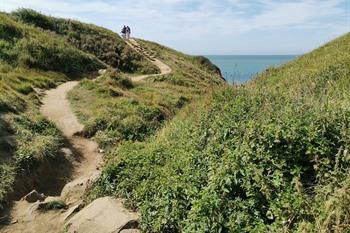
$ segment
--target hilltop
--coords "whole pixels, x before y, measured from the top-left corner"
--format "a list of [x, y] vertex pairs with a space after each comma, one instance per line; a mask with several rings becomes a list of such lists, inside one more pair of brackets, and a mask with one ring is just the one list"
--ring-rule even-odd
[[126, 44], [124, 40], [115, 33], [107, 29], [90, 24], [84, 23], [74, 20], [50, 17], [29, 9], [21, 9], [11, 13], [15, 19], [26, 24], [35, 26], [51, 34], [56, 34], [63, 38], [67, 43], [87, 53], [93, 54], [101, 61], [123, 72], [132, 73], [149, 74], [158, 73], [159, 71], [157, 67], [150, 62], [143, 56], [133, 50]]

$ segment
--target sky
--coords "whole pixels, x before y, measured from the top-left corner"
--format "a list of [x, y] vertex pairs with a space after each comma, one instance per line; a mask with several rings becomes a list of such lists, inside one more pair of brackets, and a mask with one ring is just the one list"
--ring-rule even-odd
[[301, 54], [309, 51], [345, 33], [350, 31], [350, 0], [214, 0], [21, 0], [0, 0], [0, 11], [10, 12], [22, 7], [33, 9], [52, 16], [76, 19], [108, 28], [116, 32], [120, 32], [121, 27], [125, 24], [130, 26], [132, 30], [132, 36], [157, 42], [189, 54], [204, 55], [262, 55]]

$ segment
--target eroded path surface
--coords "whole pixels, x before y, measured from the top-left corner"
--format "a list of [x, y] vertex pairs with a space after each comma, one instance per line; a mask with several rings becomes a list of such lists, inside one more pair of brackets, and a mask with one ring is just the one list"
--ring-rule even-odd
[[[100, 153], [98, 153], [98, 146], [96, 142], [85, 138], [74, 135], [82, 131], [84, 127], [79, 121], [70, 106], [67, 96], [68, 92], [74, 88], [79, 82], [77, 81], [71, 81], [63, 84], [54, 89], [47, 91], [43, 100], [43, 104], [41, 108], [41, 113], [49, 119], [54, 122], [71, 144], [73, 148], [78, 152], [78, 156], [74, 156], [77, 162], [73, 172], [73, 179], [89, 176], [91, 173], [95, 173], [100, 166], [102, 161], [102, 157]], [[63, 148], [66, 150], [66, 155], [73, 152], [68, 148]]]
[[143, 75], [137, 76], [132, 78], [132, 81], [140, 81], [152, 76], [157, 76], [169, 74], [172, 72], [172, 69], [166, 64], [160, 60], [158, 59], [148, 51], [141, 47], [141, 45], [134, 39], [132, 38], [126, 41], [126, 42], [131, 48], [145, 56], [146, 58], [160, 69], [160, 73], [158, 74]]
[[[63, 84], [54, 89], [47, 91], [45, 96], [42, 101], [41, 113], [56, 124], [66, 139], [67, 143], [61, 150], [61, 154], [72, 164], [71, 178], [63, 188], [60, 196], [52, 197], [48, 197], [43, 201], [62, 200], [71, 207], [80, 204], [82, 196], [89, 185], [98, 177], [100, 173], [99, 169], [102, 162], [102, 155], [98, 151], [98, 146], [94, 141], [74, 135], [84, 129], [73, 112], [67, 99], [67, 93], [77, 85], [78, 81], [71, 81]], [[2, 232], [56, 232], [62, 232], [64, 223], [68, 209], [61, 211], [55, 211], [41, 212], [37, 210], [39, 203], [29, 203], [24, 200], [19, 200], [14, 203], [10, 213], [13, 224], [2, 229]]]
[[[86, 190], [100, 175], [100, 168], [102, 164], [102, 155], [97, 145], [94, 141], [78, 136], [78, 133], [82, 131], [84, 126], [80, 123], [73, 111], [67, 98], [68, 92], [74, 88], [79, 82], [77, 81], [70, 81], [60, 85], [56, 88], [45, 92], [45, 96], [42, 100], [43, 104], [40, 110], [42, 114], [55, 123], [66, 139], [65, 147], [61, 148], [61, 153], [71, 165], [72, 169], [66, 184], [63, 188], [59, 196], [49, 196], [41, 203], [55, 200], [63, 200], [69, 207], [62, 210], [54, 210], [43, 212], [37, 210], [40, 202], [30, 203], [24, 200], [15, 201], [9, 213], [11, 221], [10, 224], [0, 229], [0, 232], [13, 233], [44, 233], [48, 232], [57, 233], [63, 232], [92, 233], [117, 232], [138, 232], [136, 223], [138, 218], [137, 213], [132, 213], [124, 208], [121, 200], [110, 197], [101, 198], [94, 201], [86, 207], [79, 211], [83, 196]], [[145, 53], [136, 40], [132, 39], [127, 42], [129, 46], [146, 56], [152, 63], [159, 67], [161, 74], [142, 75], [131, 78], [134, 81], [140, 81], [151, 76], [165, 75], [171, 73], [171, 68], [161, 61]], [[54, 186], [54, 184], [46, 184], [49, 186]]]
[[64, 136], [71, 138], [75, 133], [79, 132], [83, 129], [83, 125], [79, 122], [76, 116], [71, 109], [69, 101], [66, 97], [67, 93], [75, 87], [79, 82], [77, 81], [69, 81], [59, 86], [55, 89], [47, 90], [46, 95], [42, 101], [43, 103], [41, 110], [42, 115], [46, 116], [49, 120], [54, 121], [56, 125], [62, 132]]

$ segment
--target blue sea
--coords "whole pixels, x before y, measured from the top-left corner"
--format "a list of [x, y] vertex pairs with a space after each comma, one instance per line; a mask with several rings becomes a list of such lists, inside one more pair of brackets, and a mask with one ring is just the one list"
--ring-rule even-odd
[[240, 84], [245, 83], [258, 73], [265, 70], [270, 67], [276, 67], [289, 61], [295, 58], [295, 55], [207, 55], [206, 57], [210, 59], [213, 63], [219, 67], [224, 77], [229, 83], [233, 83]]

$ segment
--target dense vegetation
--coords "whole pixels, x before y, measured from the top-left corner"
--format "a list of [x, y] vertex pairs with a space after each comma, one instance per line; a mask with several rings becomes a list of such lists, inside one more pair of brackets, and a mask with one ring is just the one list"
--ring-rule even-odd
[[[92, 195], [112, 194], [129, 199], [130, 206], [139, 209], [142, 215], [142, 227], [145, 232], [322, 232], [347, 232], [350, 228], [350, 154], [350, 33], [277, 69], [272, 68], [261, 74], [246, 86], [228, 88], [189, 106], [157, 134], [143, 142], [125, 142], [114, 151], [112, 159], [106, 167]], [[164, 82], [172, 82], [172, 79], [165, 79]], [[191, 83], [190, 79], [183, 83]]]
[[96, 70], [105, 67], [105, 65], [95, 58], [71, 46], [67, 46], [64, 40], [61, 39], [42, 32], [38, 29], [18, 23], [1, 13], [0, 18], [0, 59], [14, 66], [25, 66], [29, 68], [38, 68], [38, 69], [55, 71], [64, 73], [67, 75], [78, 75], [78, 74]]
[[72, 45], [79, 49], [92, 54], [102, 61], [111, 66], [115, 67], [124, 72], [133, 73], [153, 74], [159, 72], [158, 68], [151, 63], [141, 55], [137, 53], [128, 46], [119, 35], [107, 29], [90, 24], [87, 24], [74, 20], [61, 19], [47, 16], [29, 9], [19, 9], [11, 14], [17, 19], [28, 24], [33, 25], [49, 32], [56, 33], [61, 36]]
[[180, 109], [193, 100], [218, 87], [225, 84], [219, 73], [212, 64], [204, 59], [185, 55], [164, 47], [148, 42], [143, 42], [143, 46], [153, 53], [157, 53], [158, 56], [171, 67], [173, 71], [171, 74], [151, 77], [142, 82], [133, 83], [121, 73], [110, 70], [96, 81], [86, 80], [82, 81], [79, 86], [72, 91], [69, 96], [75, 110], [85, 126], [84, 134], [89, 137], [93, 137], [103, 148], [108, 148], [124, 140], [141, 141], [153, 134], [156, 130], [160, 128], [166, 120], [171, 119], [176, 113]]

